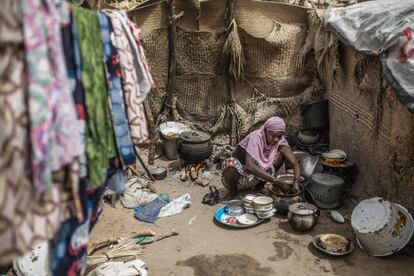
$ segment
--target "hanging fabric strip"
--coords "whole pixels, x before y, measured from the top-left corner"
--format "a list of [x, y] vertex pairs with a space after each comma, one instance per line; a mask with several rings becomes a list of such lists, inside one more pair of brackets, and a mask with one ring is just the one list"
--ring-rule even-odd
[[143, 102], [148, 94], [151, 90], [152, 82], [151, 84], [152, 79], [150, 80], [147, 74], [144, 66], [141, 60], [140, 54], [139, 52], [137, 43], [134, 36], [128, 23], [129, 20], [124, 12], [115, 10], [113, 12], [121, 23], [122, 27], [130, 45], [134, 63], [134, 67], [137, 77], [139, 84], [139, 103]]
[[88, 171], [90, 183], [90, 188], [98, 187], [104, 182], [109, 166], [109, 159], [117, 155], [114, 139], [114, 135], [106, 85], [104, 70], [101, 34], [98, 17], [97, 13], [81, 8], [73, 7], [73, 18], [79, 40], [82, 60], [82, 79], [85, 96], [85, 102], [87, 114], [87, 129], [86, 150], [88, 161]]
[[67, 77], [62, 48], [62, 44], [60, 32], [60, 25], [57, 19], [58, 14], [52, 0], [21, 0], [25, 47], [29, 78], [28, 86], [32, 157], [33, 179], [39, 193], [52, 183], [51, 173], [71, 163], [80, 153], [80, 143], [79, 138], [76, 134], [76, 118], [75, 109]]
[[156, 89], [156, 85], [150, 72], [149, 67], [145, 54], [143, 46], [141, 42], [142, 39], [141, 34], [141, 29], [135, 23], [130, 20], [127, 21], [127, 22], [135, 39], [140, 57], [140, 59], [144, 67], [144, 72], [150, 82], [152, 89], [154, 90]]
[[132, 52], [131, 46], [128, 39], [121, 22], [116, 14], [111, 10], [105, 10], [104, 12], [109, 16], [114, 30], [114, 43], [119, 55], [119, 60], [121, 67], [122, 83], [124, 94], [125, 103], [127, 107], [128, 123], [129, 121], [132, 140], [135, 145], [138, 145], [144, 143], [148, 140], [148, 129], [142, 99], [140, 96], [140, 86], [134, 64], [134, 58]]
[[127, 119], [123, 95], [121, 79], [121, 71], [117, 49], [114, 46], [111, 41], [111, 37], [113, 39], [113, 33], [112, 26], [106, 14], [102, 13], [98, 13], [99, 17], [104, 53], [104, 59], [106, 76], [110, 99], [112, 115], [112, 119], [115, 135], [118, 151], [124, 170], [126, 166], [135, 164], [136, 160]]
[[80, 178], [87, 178], [87, 159], [85, 149], [86, 151], [86, 116], [84, 94], [81, 76], [82, 71], [81, 56], [75, 26], [74, 27], [71, 11], [71, 6], [65, 2], [63, 0], [58, 9], [62, 26], [62, 40], [65, 58], [68, 77], [70, 84], [70, 88], [74, 101], [77, 113], [76, 128], [80, 141], [80, 147], [81, 153], [79, 157], [80, 169]]
[[[22, 5], [33, 5], [27, 1], [3, 0], [0, 12], [0, 127], [0, 146], [1, 150], [0, 161], [0, 266], [8, 264], [13, 260], [30, 251], [38, 243], [53, 237], [62, 220], [71, 215], [70, 210], [73, 206], [71, 186], [67, 181], [60, 183], [55, 182], [57, 174], [63, 174], [66, 181], [71, 177], [69, 166], [50, 176], [52, 184], [38, 192], [32, 181], [30, 153], [30, 125], [28, 105], [30, 94], [25, 90], [28, 84], [27, 75], [24, 68], [31, 69], [29, 66], [25, 66], [24, 43]], [[37, 20], [41, 21], [46, 20], [43, 15]], [[26, 28], [35, 28], [39, 25], [35, 24]], [[41, 57], [37, 57], [39, 61], [44, 61]], [[44, 64], [37, 64], [43, 69]]]

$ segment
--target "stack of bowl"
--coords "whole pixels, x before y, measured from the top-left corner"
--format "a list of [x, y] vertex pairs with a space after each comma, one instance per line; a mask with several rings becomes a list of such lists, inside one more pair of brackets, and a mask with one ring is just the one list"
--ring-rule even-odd
[[250, 194], [246, 194], [243, 198], [242, 200], [244, 207], [246, 213], [250, 214], [254, 214], [255, 212], [253, 201], [257, 196], [258, 195]]
[[266, 196], [259, 196], [255, 198], [254, 197], [253, 203], [254, 207], [254, 211], [257, 217], [261, 219], [264, 219], [272, 217], [275, 214], [276, 210], [274, 207], [273, 202], [273, 198]]

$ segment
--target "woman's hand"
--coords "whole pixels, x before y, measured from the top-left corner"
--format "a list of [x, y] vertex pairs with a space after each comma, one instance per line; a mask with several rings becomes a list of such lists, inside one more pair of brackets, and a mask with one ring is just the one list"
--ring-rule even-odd
[[293, 186], [296, 193], [297, 193], [301, 192], [301, 188], [300, 184], [299, 179], [295, 179], [294, 184]]
[[291, 194], [291, 189], [289, 185], [285, 183], [278, 181], [275, 177], [273, 183], [285, 194]]

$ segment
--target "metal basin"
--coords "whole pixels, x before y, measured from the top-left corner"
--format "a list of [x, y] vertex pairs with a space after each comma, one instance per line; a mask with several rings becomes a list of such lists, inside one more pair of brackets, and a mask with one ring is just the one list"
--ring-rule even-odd
[[301, 175], [302, 176], [306, 179], [309, 179], [314, 172], [319, 160], [319, 155], [308, 155], [301, 161], [299, 165], [300, 165]]

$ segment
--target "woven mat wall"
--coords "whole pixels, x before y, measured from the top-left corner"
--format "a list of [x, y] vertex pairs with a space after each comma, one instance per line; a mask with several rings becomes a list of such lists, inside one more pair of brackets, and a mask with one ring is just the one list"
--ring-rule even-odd
[[377, 111], [378, 105], [376, 98], [380, 92], [382, 80], [382, 74], [379, 59], [373, 57], [366, 67], [364, 83], [358, 85], [355, 79], [354, 74], [358, 60], [364, 57], [347, 47], [341, 46], [340, 50], [342, 74], [338, 75], [338, 85], [332, 90], [327, 92], [330, 102], [330, 110], [331, 128], [330, 139], [332, 148], [340, 148], [346, 151], [352, 159], [356, 162], [358, 170], [358, 177], [352, 192], [359, 197], [366, 197], [381, 196], [400, 203], [414, 209], [414, 130], [414, 121], [411, 115], [397, 101], [393, 90], [388, 85], [383, 91], [382, 106], [382, 118], [377, 125], [373, 116]]
[[[239, 28], [239, 33], [246, 60], [246, 81], [237, 85], [235, 112], [242, 136], [268, 117], [276, 114], [285, 117], [288, 123], [288, 132], [294, 136], [301, 124], [298, 106], [302, 103], [314, 98], [318, 91], [314, 76], [317, 70], [328, 91], [326, 95], [330, 101], [331, 131], [330, 135], [331, 147], [344, 149], [358, 165], [358, 177], [352, 192], [359, 197], [382, 196], [414, 208], [414, 134], [414, 122], [411, 116], [397, 101], [394, 93], [388, 86], [382, 87], [381, 67], [378, 59], [369, 59], [343, 46], [337, 47], [338, 42], [323, 30], [323, 25], [317, 20], [322, 11], [311, 11], [307, 17], [307, 9], [268, 2], [237, 0], [234, 6], [234, 12]], [[179, 22], [177, 37], [177, 78], [176, 91], [178, 98], [178, 112], [186, 119], [209, 128], [216, 124], [222, 117], [228, 98], [227, 78], [220, 53], [225, 41], [224, 28], [225, 1], [219, 0], [202, 1], [198, 4], [193, 0], [179, 0], [176, 5], [176, 14], [185, 8], [184, 20]], [[158, 5], [133, 14], [135, 21], [143, 27], [143, 41], [147, 56], [159, 90], [150, 97], [154, 116], [159, 112], [162, 96], [166, 94], [168, 70], [168, 43], [166, 27], [167, 13], [164, 5]], [[229, 133], [229, 118], [227, 114], [219, 131]], [[304, 60], [297, 59], [304, 50], [307, 54]]]
[[[298, 60], [298, 54], [305, 40], [307, 30], [306, 9], [278, 3], [242, 0], [234, 2], [234, 15], [239, 26], [239, 33], [246, 61], [246, 82], [239, 84], [236, 90], [237, 113], [239, 116], [240, 136], [244, 136], [253, 126], [273, 115], [283, 116], [287, 119], [290, 131], [295, 132], [300, 127], [299, 105], [312, 97], [315, 65], [305, 72], [303, 62]], [[184, 11], [184, 17], [178, 22], [177, 35], [177, 52], [176, 91], [178, 99], [178, 111], [186, 120], [197, 123], [207, 129], [212, 128], [223, 117], [229, 97], [228, 82], [221, 54], [226, 37], [224, 30], [226, 1], [218, 0], [203, 1], [187, 0], [175, 0], [175, 14]], [[144, 33], [143, 39], [146, 52], [159, 89], [151, 98], [154, 116], [159, 111], [162, 97], [166, 92], [168, 53], [167, 33], [165, 33], [166, 19], [166, 5], [161, 4], [132, 13], [133, 20], [141, 25]], [[228, 133], [229, 113], [218, 129], [222, 132]]]
[[327, 90], [326, 94], [330, 103], [330, 148], [339, 148], [345, 150], [350, 158], [356, 162], [357, 168], [357, 177], [356, 182], [352, 188], [352, 194], [359, 199], [377, 196], [381, 196], [414, 209], [414, 121], [411, 114], [397, 101], [395, 93], [383, 79], [381, 63], [379, 57], [368, 57], [338, 42], [337, 39], [323, 29], [323, 10], [309, 11], [308, 21], [309, 31], [305, 48], [314, 50], [319, 74]]

